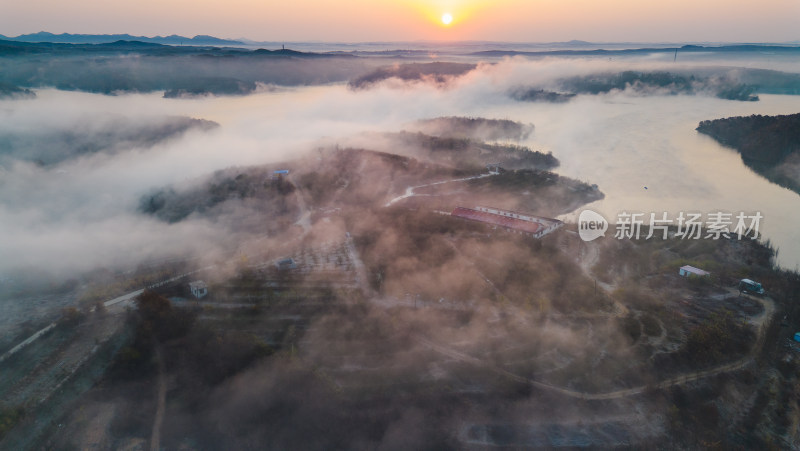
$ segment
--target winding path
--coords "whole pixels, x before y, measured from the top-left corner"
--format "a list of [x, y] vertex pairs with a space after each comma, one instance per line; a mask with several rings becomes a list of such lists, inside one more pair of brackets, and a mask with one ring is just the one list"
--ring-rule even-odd
[[311, 230], [311, 212], [308, 207], [302, 190], [299, 184], [295, 182], [293, 175], [286, 177], [290, 183], [295, 187], [295, 193], [298, 204], [300, 210], [300, 214], [297, 220], [294, 224], [302, 227], [304, 232], [303, 237]]
[[475, 176], [457, 179], [447, 180], [431, 183], [415, 186], [408, 186], [404, 194], [394, 198], [385, 204], [384, 207], [388, 207], [397, 202], [407, 198], [413, 197], [419, 195], [414, 193], [415, 189], [421, 188], [429, 186], [439, 185], [448, 183], [465, 181], [489, 177], [499, 173], [491, 173], [482, 174]]
[[770, 297], [756, 298], [764, 307], [764, 311], [759, 315], [751, 319], [751, 323], [758, 327], [758, 340], [749, 355], [736, 361], [703, 370], [688, 372], [656, 383], [602, 393], [587, 393], [556, 386], [518, 375], [495, 365], [436, 343], [422, 337], [416, 337], [417, 342], [439, 353], [460, 361], [480, 366], [519, 382], [529, 384], [538, 388], [573, 398], [585, 400], [605, 400], [616, 399], [640, 394], [653, 389], [661, 389], [690, 382], [723, 373], [739, 370], [750, 364], [763, 347], [766, 333], [766, 329], [775, 312], [774, 302]]
[[0, 357], [0, 363], [4, 361], [8, 358], [28, 345], [34, 342], [40, 337], [58, 325], [54, 322], [38, 331], [5, 353]]

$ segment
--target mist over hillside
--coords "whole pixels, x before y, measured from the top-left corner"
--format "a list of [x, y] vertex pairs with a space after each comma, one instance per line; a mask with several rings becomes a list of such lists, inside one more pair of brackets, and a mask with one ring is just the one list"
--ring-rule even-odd
[[[488, 43], [440, 44], [450, 51], [435, 53], [428, 44], [376, 52], [374, 42], [351, 52], [174, 45], [126, 40], [100, 44], [0, 41], [0, 322], [0, 449], [577, 449], [790, 449], [798, 443], [800, 349], [791, 340], [800, 322], [800, 276], [790, 269], [800, 258], [796, 227], [800, 198], [752, 173], [738, 155], [707, 136], [790, 169], [800, 70], [789, 48], [768, 57], [748, 48], [618, 49], [609, 53], [582, 42], [564, 44], [579, 53], [527, 53], [523, 46], [477, 55]], [[680, 212], [716, 213], [763, 218], [760, 229], [714, 237], [707, 222], [698, 237], [687, 237], [677, 220], [662, 228], [646, 222], [626, 236], [624, 214], [676, 219]], [[605, 235], [587, 242], [578, 218], [586, 208], [608, 221]], [[743, 278], [762, 284], [764, 294], [741, 284]]]
[[184, 117], [153, 118], [141, 123], [119, 116], [86, 117], [78, 124], [65, 124], [63, 128], [52, 130], [18, 130], [13, 123], [7, 123], [0, 126], [0, 163], [7, 166], [15, 161], [25, 161], [32, 162], [40, 166], [53, 166], [65, 161], [98, 153], [103, 153], [109, 155], [131, 149], [147, 149], [172, 139], [178, 138], [188, 131], [194, 129], [207, 131], [219, 126], [216, 122]]
[[[465, 76], [475, 69], [481, 55], [466, 55], [455, 52], [454, 61], [431, 61], [428, 54], [357, 55], [345, 52], [306, 52], [283, 48], [274, 50], [230, 47], [210, 47], [198, 42], [193, 45], [163, 45], [150, 40], [129, 40], [123, 35], [120, 40], [95, 44], [79, 44], [44, 42], [0, 41], [0, 94], [30, 95], [25, 89], [44, 87], [110, 94], [120, 93], [164, 91], [166, 97], [186, 97], [206, 95], [245, 95], [279, 86], [304, 86], [346, 82], [354, 89], [368, 89], [382, 82], [396, 80], [403, 84], [422, 82], [447, 87], [453, 79]], [[736, 100], [757, 100], [757, 93], [784, 94], [800, 94], [800, 81], [796, 73], [736, 66], [735, 61], [760, 51], [773, 51], [771, 47], [749, 46], [695, 47], [683, 50], [714, 56], [705, 60], [690, 59], [677, 65], [666, 65], [667, 59], [656, 60], [651, 64], [633, 63], [633, 69], [626, 63], [603, 63], [602, 55], [587, 55], [585, 59], [596, 67], [588, 73], [585, 61], [574, 65], [560, 79], [552, 79], [531, 86], [530, 80], [520, 82], [513, 94], [523, 100], [536, 100], [534, 93], [540, 90], [571, 94], [590, 94], [629, 89], [642, 93], [701, 94]], [[638, 49], [633, 55], [658, 57], [662, 52], [657, 49]], [[796, 47], [778, 47], [777, 53], [793, 52]], [[514, 57], [523, 60], [540, 56], [519, 54]], [[489, 63], [505, 61], [497, 58]]]

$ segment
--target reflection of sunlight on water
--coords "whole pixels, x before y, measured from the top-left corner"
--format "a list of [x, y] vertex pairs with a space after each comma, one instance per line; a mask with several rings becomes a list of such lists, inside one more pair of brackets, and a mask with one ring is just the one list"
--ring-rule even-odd
[[[681, 211], [692, 211], [706, 214], [721, 211], [735, 214], [762, 212], [761, 231], [780, 251], [778, 261], [784, 267], [793, 268], [800, 263], [800, 231], [796, 228], [800, 218], [800, 195], [771, 183], [746, 167], [737, 152], [720, 146], [716, 141], [694, 130], [701, 120], [753, 114], [795, 114], [800, 107], [797, 97], [761, 95], [761, 102], [738, 102], [690, 96], [658, 97], [615, 98], [610, 103], [606, 97], [582, 97], [567, 105], [527, 105], [506, 112], [514, 118], [533, 122], [538, 127], [529, 144], [535, 149], [551, 150], [562, 162], [559, 173], [597, 184], [607, 197], [585, 207], [598, 211], [613, 223], [621, 212], [659, 213], [667, 211], [672, 219]], [[566, 219], [574, 219], [574, 213]]]

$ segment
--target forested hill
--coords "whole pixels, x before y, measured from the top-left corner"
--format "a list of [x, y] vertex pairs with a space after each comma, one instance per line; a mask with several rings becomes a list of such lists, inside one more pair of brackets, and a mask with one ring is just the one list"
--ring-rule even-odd
[[702, 121], [697, 128], [699, 132], [709, 135], [724, 145], [737, 149], [740, 153], [744, 162], [754, 170], [774, 182], [800, 193], [800, 113], [790, 115], [770, 116], [754, 115], [747, 117], [739, 117]]
[[800, 148], [800, 113], [791, 115], [771, 116], [754, 115], [747, 117], [733, 117], [729, 118], [703, 121], [698, 126], [697, 130], [714, 138], [723, 144], [737, 149], [742, 155], [743, 159], [773, 165], [783, 162], [785, 158]]

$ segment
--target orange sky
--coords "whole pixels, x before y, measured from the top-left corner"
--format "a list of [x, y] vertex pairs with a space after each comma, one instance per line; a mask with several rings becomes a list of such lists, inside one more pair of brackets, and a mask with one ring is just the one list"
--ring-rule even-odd
[[[39, 31], [82, 33], [126, 33], [149, 36], [171, 34], [187, 35], [206, 34], [228, 38], [245, 37], [258, 40], [291, 41], [312, 41], [494, 40], [499, 41], [546, 42], [576, 39], [592, 41], [697, 41], [778, 42], [800, 40], [800, 0], [674, 0], [666, 3], [649, 0], [382, 0], [295, 0], [283, 1], [235, 0], [138, 0], [134, 2], [107, 0], [28, 0], [24, 1], [0, 0], [4, 3], [0, 17], [0, 34], [11, 36]], [[445, 28], [440, 22], [443, 13], [453, 14], [453, 23]]]

